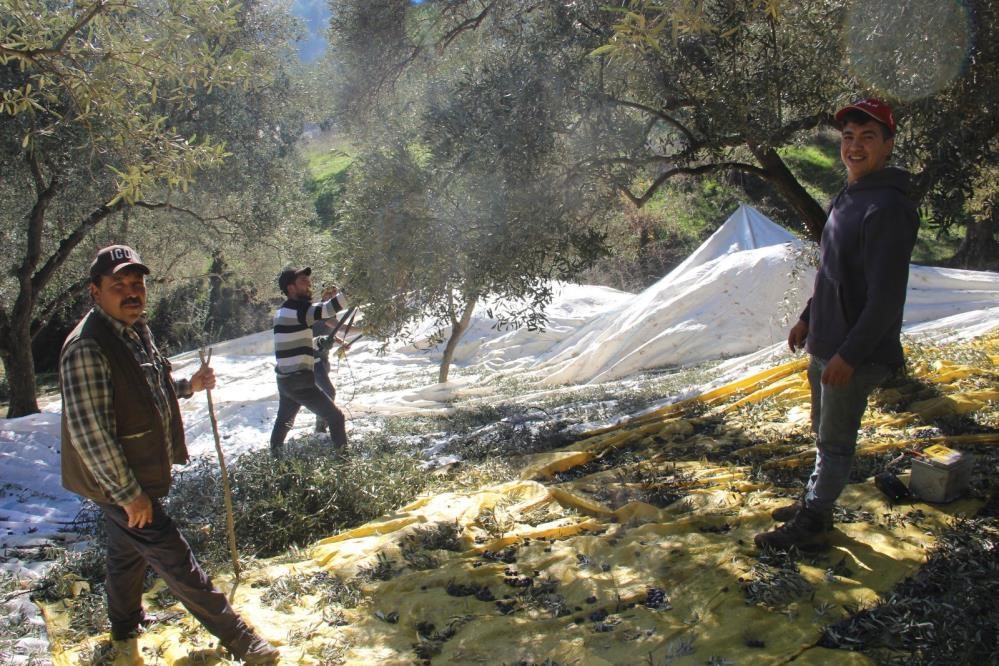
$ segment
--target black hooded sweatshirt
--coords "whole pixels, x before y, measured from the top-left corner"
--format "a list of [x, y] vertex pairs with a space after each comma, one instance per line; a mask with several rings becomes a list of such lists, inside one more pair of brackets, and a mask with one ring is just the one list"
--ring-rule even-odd
[[911, 254], [915, 243], [919, 220], [915, 204], [910, 197], [910, 175], [905, 171], [891, 166], [871, 173], [844, 188], [833, 201], [820, 241], [820, 261], [812, 296], [800, 318], [808, 324], [806, 348], [809, 353], [828, 361], [837, 352], [852, 367], [867, 363], [880, 363], [899, 367], [904, 361], [900, 337]]

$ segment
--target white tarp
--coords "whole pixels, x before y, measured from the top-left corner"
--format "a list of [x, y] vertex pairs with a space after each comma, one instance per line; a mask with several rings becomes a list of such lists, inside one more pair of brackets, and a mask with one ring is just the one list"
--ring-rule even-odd
[[572, 338], [555, 350], [540, 368], [547, 383], [576, 383], [611, 380], [656, 367], [683, 365], [748, 353], [770, 345], [786, 336], [786, 320], [797, 315], [802, 294], [811, 283], [811, 274], [806, 270], [793, 279], [794, 248], [800, 247], [801, 241], [751, 207], [742, 205], [721, 227], [678, 267], [634, 298], [624, 310], [616, 315], [609, 313], [591, 324], [584, 338]]
[[[491, 304], [480, 304], [454, 355], [454, 365], [484, 372], [530, 370], [538, 380], [550, 385], [609, 381], [647, 370], [744, 355], [781, 344], [811, 291], [814, 274], [801, 240], [750, 206], [742, 204], [720, 228], [674, 270], [639, 294], [589, 285], [555, 284], [555, 297], [548, 310], [549, 324], [544, 331], [497, 330], [486, 314]], [[961, 321], [976, 321], [983, 330], [999, 322], [999, 274], [912, 265], [904, 321], [907, 330], [926, 332], [928, 322], [942, 320], [939, 326], [952, 326]], [[438, 363], [444, 343], [430, 344], [434, 327], [427, 321], [418, 330], [414, 344], [398, 345], [391, 351], [404, 357], [419, 353]]]

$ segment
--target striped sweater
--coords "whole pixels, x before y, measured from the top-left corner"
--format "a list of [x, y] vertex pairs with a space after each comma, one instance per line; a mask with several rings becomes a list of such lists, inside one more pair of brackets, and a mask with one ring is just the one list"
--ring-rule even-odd
[[319, 362], [318, 352], [313, 341], [312, 326], [315, 321], [334, 318], [337, 312], [346, 308], [346, 302], [341, 294], [330, 300], [317, 303], [288, 299], [279, 307], [274, 316], [274, 345], [276, 360], [276, 372], [280, 377], [303, 371], [313, 372], [315, 363]]

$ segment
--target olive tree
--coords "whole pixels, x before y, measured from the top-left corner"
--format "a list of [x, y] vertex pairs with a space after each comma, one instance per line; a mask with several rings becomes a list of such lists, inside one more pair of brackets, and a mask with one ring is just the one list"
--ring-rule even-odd
[[[602, 249], [602, 236], [593, 224], [609, 191], [586, 172], [572, 169], [567, 156], [584, 129], [574, 108], [576, 93], [558, 84], [567, 61], [551, 57], [547, 49], [526, 48], [514, 55], [493, 35], [483, 34], [475, 42], [453, 52], [453, 57], [407, 70], [386, 90], [351, 89], [352, 76], [342, 78], [339, 98], [347, 108], [363, 99], [374, 106], [361, 117], [343, 117], [342, 123], [351, 128], [358, 147], [336, 233], [342, 264], [356, 297], [365, 301], [365, 324], [385, 336], [405, 336], [409, 325], [430, 315], [447, 339], [438, 378], [446, 382], [454, 351], [477, 305], [500, 325], [543, 327], [545, 307], [552, 298], [553, 280], [568, 279], [590, 264]], [[342, 11], [332, 50], [351, 61], [338, 46], [351, 43], [357, 33]], [[367, 66], [391, 65], [391, 60], [378, 61], [369, 55], [355, 60]], [[379, 6], [355, 6], [363, 14]], [[375, 40], [355, 46], [362, 49], [382, 42]]]
[[[256, 104], [275, 87], [275, 43], [288, 35], [275, 34], [262, 18], [269, 11], [254, 3], [196, 0], [91, 0], [84, 2], [10, 1], [0, 13], [0, 232], [9, 251], [0, 290], [0, 352], [11, 393], [8, 416], [37, 412], [36, 383], [30, 343], [54, 312], [85, 289], [88, 262], [95, 248], [107, 242], [159, 236], [163, 242], [142, 252], [182, 260], [191, 238], [222, 240], [255, 233], [239, 226], [253, 219], [258, 229], [279, 214], [283, 200], [280, 172], [290, 170], [280, 159], [289, 152], [294, 123], [282, 129]], [[228, 163], [241, 167], [214, 181], [207, 177]], [[264, 171], [274, 179], [249, 189], [248, 182], [262, 183]], [[243, 200], [237, 191], [257, 193]]]
[[[636, 206], [642, 207], [672, 178], [727, 173], [749, 174], [767, 181], [796, 214], [808, 236], [817, 239], [824, 224], [824, 209], [781, 156], [784, 148], [813, 139], [817, 130], [834, 128], [833, 110], [861, 95], [878, 94], [895, 104], [903, 128], [896, 143], [896, 157], [915, 172], [916, 199], [931, 206], [942, 223], [963, 218], [982, 199], [997, 130], [997, 11], [991, 2], [951, 3], [911, 0], [876, 3], [818, 0], [789, 3], [776, 0], [632, 0], [537, 3], [530, 0], [455, 0], [414, 5], [400, 0], [384, 0], [368, 3], [338, 2], [341, 18], [355, 29], [336, 51], [349, 82], [342, 88], [350, 118], [367, 116], [359, 109], [395, 85], [407, 71], [445, 62], [459, 49], [474, 63], [491, 56], [470, 46], [488, 35], [513, 56], [542, 47], [551, 59], [569, 62], [559, 83], [576, 94], [577, 113], [596, 129], [570, 156], [576, 166], [598, 172]], [[637, 124], [642, 130], [637, 137], [629, 130]], [[439, 78], [454, 76], [442, 67]], [[975, 236], [992, 240], [989, 230]]]
[[[782, 162], [777, 149], [802, 137], [801, 129], [834, 125], [827, 112], [861, 95], [876, 95], [892, 103], [901, 122], [894, 157], [914, 173], [914, 197], [940, 226], [967, 225], [966, 241], [956, 260], [966, 266], [970, 257], [987, 264], [999, 258], [993, 202], [999, 111], [999, 14], [993, 2], [941, 3], [930, 0], [897, 0], [875, 3], [828, 0], [787, 3], [776, 0], [727, 0], [692, 3], [674, 1], [630, 0], [620, 6], [613, 36], [598, 51], [617, 61], [619, 68], [655, 73], [656, 82], [638, 74], [624, 89], [623, 97], [670, 127], [671, 145], [650, 158], [667, 163], [656, 183], [686, 169], [731, 168], [760, 173], [797, 209], [811, 236], [816, 239], [825, 221], [821, 210]], [[749, 151], [755, 163], [724, 163], [725, 159]]]

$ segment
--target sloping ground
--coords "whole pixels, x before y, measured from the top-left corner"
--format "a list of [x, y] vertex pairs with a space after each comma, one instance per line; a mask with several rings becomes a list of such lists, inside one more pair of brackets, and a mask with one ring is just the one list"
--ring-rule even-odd
[[[975, 515], [984, 501], [972, 498], [938, 506], [920, 502], [891, 507], [868, 478], [899, 452], [938, 443], [977, 454], [972, 494], [980, 496], [999, 443], [999, 331], [989, 335], [945, 350], [922, 348], [910, 351], [913, 374], [878, 392], [866, 417], [854, 482], [841, 499], [833, 548], [822, 555], [805, 557], [761, 556], [752, 545], [753, 534], [772, 526], [768, 512], [795, 494], [812, 461], [804, 360], [792, 362], [606, 429], [590, 432], [567, 448], [523, 458], [522, 480], [463, 493], [424, 497], [379, 520], [319, 542], [306, 551], [259, 563], [236, 589], [236, 607], [267, 637], [281, 646], [283, 663], [474, 664], [772, 663], [837, 664], [873, 663], [861, 654], [818, 647], [825, 628], [857, 613], [922, 567], [940, 532], [957, 517]], [[218, 663], [210, 638], [185, 613], [140, 638], [151, 664]], [[57, 664], [91, 663], [102, 636], [71, 644], [65, 626], [78, 610], [60, 603], [44, 607]], [[150, 608], [175, 611], [157, 586], [147, 596]]]

